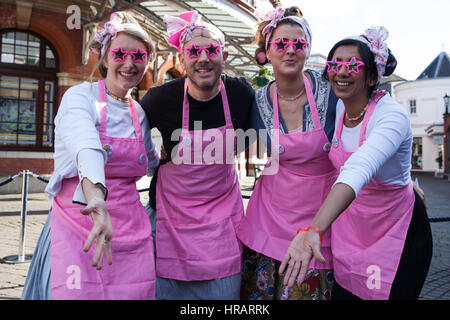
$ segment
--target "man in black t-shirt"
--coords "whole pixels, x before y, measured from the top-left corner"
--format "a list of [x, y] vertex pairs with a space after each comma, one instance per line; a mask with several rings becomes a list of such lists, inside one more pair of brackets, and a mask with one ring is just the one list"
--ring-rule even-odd
[[[203, 135], [208, 132], [222, 132], [218, 129], [246, 130], [249, 125], [254, 92], [245, 79], [221, 75], [228, 55], [224, 48], [225, 39], [222, 33], [212, 25], [199, 21], [196, 11], [180, 14], [180, 18], [168, 17], [169, 43], [179, 50], [180, 62], [186, 72], [186, 76], [150, 89], [140, 102], [149, 120], [151, 128], [157, 128], [161, 133], [166, 155], [152, 180], [150, 191], [151, 206], [147, 206], [153, 225], [156, 229], [155, 240], [156, 247], [157, 299], [239, 299], [241, 263], [241, 245], [235, 234], [235, 230], [243, 214], [243, 205], [234, 164], [226, 163], [179, 164], [173, 160], [177, 157], [180, 146], [185, 153], [191, 145], [189, 137], [194, 137], [199, 121]], [[188, 120], [184, 127], [190, 133], [180, 141], [175, 133], [183, 128], [183, 117]]]

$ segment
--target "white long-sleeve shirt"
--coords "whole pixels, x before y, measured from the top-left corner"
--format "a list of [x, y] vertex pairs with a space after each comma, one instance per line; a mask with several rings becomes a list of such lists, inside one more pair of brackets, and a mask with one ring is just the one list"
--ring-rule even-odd
[[[378, 182], [386, 184], [397, 185], [408, 185], [411, 181], [410, 173], [411, 167], [411, 157], [413, 136], [408, 115], [405, 109], [393, 100], [389, 94], [387, 94], [379, 100], [375, 109], [367, 125], [365, 141], [361, 147], [359, 147], [359, 138], [361, 130], [361, 124], [353, 128], [343, 127], [341, 138], [344, 150], [348, 152], [354, 152], [341, 168], [339, 176], [335, 183], [341, 182], [350, 186], [357, 195], [363, 186], [364, 186], [373, 178]], [[336, 126], [345, 108], [343, 102], [339, 99], [336, 109]]]
[[[100, 105], [98, 93], [98, 83], [85, 82], [67, 90], [63, 97], [55, 119], [55, 137], [54, 172], [45, 190], [52, 199], [61, 189], [62, 179], [71, 178], [79, 175], [80, 181], [85, 177], [95, 184], [100, 184], [105, 187], [105, 179], [104, 166], [107, 161], [107, 155], [102, 146], [99, 135], [100, 119]], [[130, 138], [136, 138], [130, 110], [128, 105], [114, 99], [107, 95], [107, 124], [106, 135], [111, 137]], [[139, 103], [133, 100], [138, 115], [148, 159], [147, 168], [147, 175], [151, 176], [159, 163], [159, 157], [152, 140], [148, 122], [144, 112]], [[79, 183], [73, 198], [73, 202], [87, 203]]]

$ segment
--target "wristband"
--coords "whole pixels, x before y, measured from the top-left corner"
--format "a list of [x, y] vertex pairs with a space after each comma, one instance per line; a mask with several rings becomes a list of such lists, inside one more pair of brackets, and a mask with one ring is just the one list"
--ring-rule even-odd
[[301, 231], [305, 231], [306, 232], [310, 230], [311, 228], [317, 231], [320, 237], [320, 243], [322, 243], [322, 234], [318, 227], [317, 227], [313, 225], [308, 226], [310, 227], [304, 228], [299, 228], [296, 233], [297, 234], [301, 232]]

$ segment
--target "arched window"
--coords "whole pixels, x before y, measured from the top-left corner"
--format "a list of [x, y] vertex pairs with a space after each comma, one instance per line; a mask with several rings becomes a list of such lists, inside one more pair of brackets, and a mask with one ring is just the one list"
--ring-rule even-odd
[[58, 60], [55, 50], [47, 40], [34, 33], [10, 29], [0, 31], [0, 150], [50, 151], [53, 147], [53, 122], [55, 110], [57, 82]]

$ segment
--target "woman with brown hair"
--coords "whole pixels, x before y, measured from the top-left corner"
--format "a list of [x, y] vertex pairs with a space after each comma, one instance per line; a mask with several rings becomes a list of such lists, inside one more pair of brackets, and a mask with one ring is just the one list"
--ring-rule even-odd
[[[310, 54], [312, 40], [310, 27], [297, 6], [285, 9], [278, 8], [263, 16], [256, 35], [257, 48], [254, 59], [261, 65], [271, 62], [276, 80], [256, 92], [252, 113], [252, 125], [259, 132], [263, 129], [267, 132], [267, 136], [260, 136], [266, 143], [267, 149], [271, 151], [271, 161], [279, 164], [277, 172], [270, 172], [270, 163], [266, 167], [253, 192], [244, 217], [237, 231], [238, 236], [245, 246], [244, 252], [241, 299], [263, 299], [326, 300], [330, 298], [333, 280], [331, 258], [324, 264], [314, 262], [306, 277], [305, 284], [289, 288], [283, 284], [283, 279], [277, 271], [285, 253], [299, 226], [308, 225], [331, 187], [336, 173], [328, 157], [334, 126], [336, 98], [332, 91], [328, 82], [323, 80], [318, 72], [311, 70], [305, 70], [305, 63]], [[330, 237], [323, 238], [322, 249], [325, 255], [331, 256]]]

